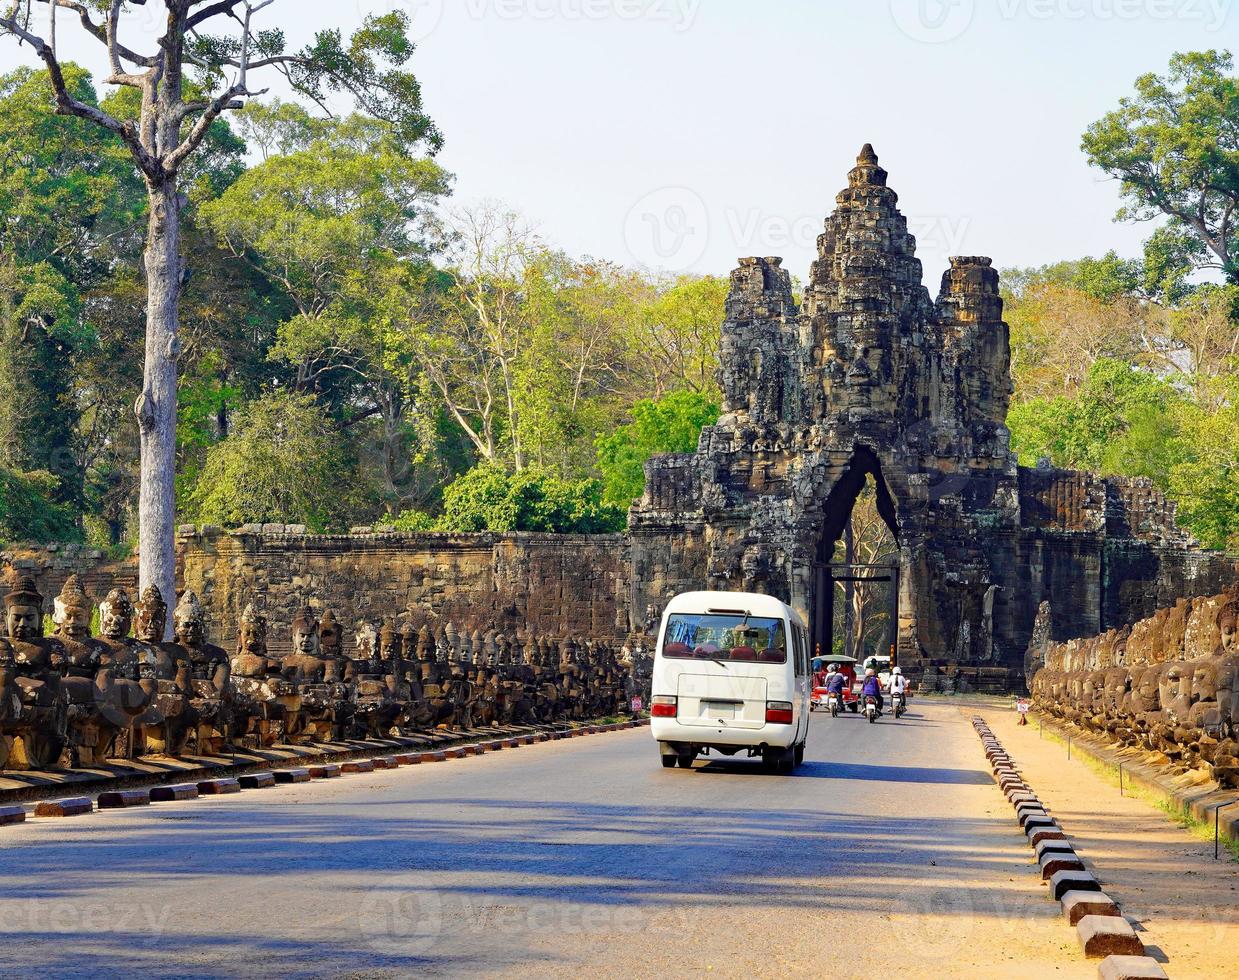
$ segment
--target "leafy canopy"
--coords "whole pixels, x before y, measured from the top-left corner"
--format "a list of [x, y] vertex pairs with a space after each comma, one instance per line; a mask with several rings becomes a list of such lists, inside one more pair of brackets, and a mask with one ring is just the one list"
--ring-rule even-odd
[[1167, 216], [1172, 237], [1192, 236], [1197, 240], [1195, 249], [1179, 249], [1179, 259], [1189, 258], [1199, 267], [1221, 270], [1230, 282], [1239, 283], [1239, 223], [1235, 217], [1239, 199], [1239, 83], [1229, 51], [1209, 51], [1174, 54], [1167, 75], [1144, 74], [1135, 82], [1136, 95], [1121, 99], [1119, 107], [1088, 128], [1082, 142], [1091, 163], [1119, 180], [1126, 203], [1117, 216], [1121, 220], [1141, 221]]
[[430, 529], [461, 533], [489, 531], [597, 534], [622, 531], [626, 522], [625, 511], [603, 501], [601, 484], [595, 480], [568, 481], [548, 472], [530, 469], [511, 474], [497, 465], [482, 464], [459, 477], [444, 490], [443, 515], [436, 522], [417, 512], [407, 512], [395, 524], [399, 529], [413, 531]]
[[649, 458], [658, 454], [691, 452], [696, 449], [702, 428], [718, 421], [721, 408], [709, 393], [683, 390], [674, 392], [657, 401], [641, 400], [632, 407], [632, 422], [617, 428], [612, 434], [599, 436], [596, 442], [597, 464], [605, 486], [604, 499], [610, 503], [627, 508], [644, 490], [644, 465]]
[[346, 504], [349, 466], [330, 423], [310, 397], [278, 392], [246, 405], [234, 415], [231, 436], [209, 449], [203, 471], [187, 505], [200, 522], [234, 527], [247, 523], [281, 522], [303, 523], [316, 532], [339, 529]]

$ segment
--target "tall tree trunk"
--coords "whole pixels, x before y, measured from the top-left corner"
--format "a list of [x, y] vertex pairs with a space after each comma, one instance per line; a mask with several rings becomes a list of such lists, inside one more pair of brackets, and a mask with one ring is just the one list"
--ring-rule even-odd
[[182, 267], [180, 252], [180, 198], [174, 177], [158, 182], [149, 182], [150, 215], [145, 259], [148, 293], [144, 385], [136, 406], [141, 444], [141, 481], [139, 497], [140, 590], [155, 584], [169, 605], [175, 605], [175, 476], [178, 333]]

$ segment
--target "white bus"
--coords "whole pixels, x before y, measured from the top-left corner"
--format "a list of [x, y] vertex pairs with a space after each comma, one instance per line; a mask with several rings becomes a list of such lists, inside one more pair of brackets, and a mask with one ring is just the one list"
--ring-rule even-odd
[[789, 774], [802, 760], [809, 724], [812, 681], [808, 632], [799, 613], [773, 597], [748, 593], [694, 592], [675, 596], [664, 613], [655, 654], [651, 706], [651, 731], [660, 748], [663, 767], [689, 768], [699, 754], [760, 756], [766, 769]]

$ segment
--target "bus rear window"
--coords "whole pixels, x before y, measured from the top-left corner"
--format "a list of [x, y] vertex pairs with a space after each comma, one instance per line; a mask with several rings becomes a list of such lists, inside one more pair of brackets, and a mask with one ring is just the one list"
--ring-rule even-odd
[[727, 614], [674, 614], [669, 617], [663, 647], [663, 656], [669, 658], [786, 664], [787, 652], [784, 625], [782, 619], [749, 617]]

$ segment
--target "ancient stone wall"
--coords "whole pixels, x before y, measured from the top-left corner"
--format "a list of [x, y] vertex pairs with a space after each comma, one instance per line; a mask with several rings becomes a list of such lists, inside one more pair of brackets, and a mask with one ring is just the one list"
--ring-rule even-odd
[[302, 606], [331, 609], [338, 620], [350, 627], [363, 620], [374, 624], [409, 613], [422, 618], [428, 613], [462, 628], [476, 624], [491, 628], [604, 639], [628, 635], [629, 577], [625, 537], [618, 535], [582, 536], [530, 534], [395, 534], [311, 535], [274, 527], [242, 532], [183, 529], [179, 544], [182, 557], [182, 584], [200, 596], [212, 639], [231, 649], [241, 611], [252, 602], [272, 625], [270, 642], [273, 652], [286, 653], [289, 641], [288, 625]]
[[123, 588], [135, 596], [138, 583], [138, 565], [136, 557], [114, 560], [107, 557], [103, 551], [85, 546], [60, 544], [38, 545], [19, 545], [0, 553], [0, 583], [15, 575], [32, 577], [42, 595], [47, 596], [46, 611], [51, 611], [51, 598], [59, 593], [70, 575], [76, 575], [84, 590], [99, 601], [114, 588]]

